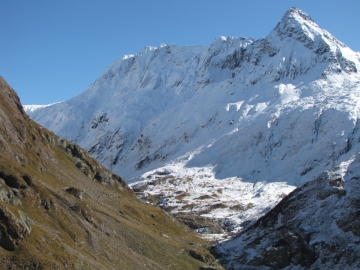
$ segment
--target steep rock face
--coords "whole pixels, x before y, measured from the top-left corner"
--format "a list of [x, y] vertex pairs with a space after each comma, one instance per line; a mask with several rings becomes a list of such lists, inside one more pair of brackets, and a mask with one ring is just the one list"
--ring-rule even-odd
[[[146, 48], [136, 55], [128, 55], [116, 61], [84, 92], [71, 100], [28, 113], [32, 118], [61, 136], [77, 143], [89, 151], [98, 160], [108, 168], [122, 175], [129, 183], [137, 181], [154, 182], [162, 171], [173, 177], [171, 188], [164, 190], [151, 184], [147, 192], [163, 198], [167, 207], [179, 211], [185, 209], [184, 202], [194, 205], [193, 209], [201, 213], [203, 204], [209, 207], [214, 203], [227, 203], [225, 209], [205, 213], [209, 216], [229, 217], [231, 222], [242, 224], [269, 210], [285, 194], [339, 163], [342, 156], [353, 151], [358, 144], [359, 132], [358, 125], [360, 98], [359, 56], [320, 27], [306, 14], [298, 9], [291, 8], [267, 37], [258, 40], [229, 37], [220, 37], [209, 46], [179, 47], [175, 45], [164, 45]], [[179, 193], [189, 194], [189, 190], [197, 193], [188, 200], [176, 200]], [[211, 200], [201, 200], [203, 194], [214, 194]], [[235, 205], [240, 205], [241, 213], [229, 209]]]
[[[2, 269], [179, 269], [198, 269], [202, 266], [209, 265], [218, 266], [213, 257], [203, 246], [205, 243], [192, 234], [184, 231], [185, 225], [177, 223], [160, 209], [144, 204], [138, 200], [122, 178], [112, 173], [93, 159], [88, 153], [77, 145], [59, 137], [32, 121], [25, 113], [15, 92], [0, 78], [0, 179], [0, 264]], [[194, 252], [202, 255], [202, 262], [190, 255]]]
[[316, 269], [359, 269], [359, 246], [360, 240], [358, 219], [360, 186], [359, 180], [360, 156], [357, 154], [330, 171], [322, 174], [314, 180], [293, 191], [268, 213], [259, 219], [256, 223], [232, 240], [218, 245], [216, 249], [222, 257], [227, 269], [301, 269], [305, 268]]

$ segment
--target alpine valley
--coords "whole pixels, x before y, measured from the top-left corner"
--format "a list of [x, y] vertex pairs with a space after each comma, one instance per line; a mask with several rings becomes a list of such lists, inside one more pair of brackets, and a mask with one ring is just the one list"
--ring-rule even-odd
[[135, 55], [127, 55], [115, 61], [87, 90], [70, 100], [45, 107], [24, 106], [30, 117], [59, 136], [78, 144], [111, 171], [122, 176], [143, 201], [159, 205], [202, 234], [222, 241], [212, 249], [227, 269], [299, 269], [304, 267], [317, 269], [344, 268], [359, 268], [359, 253], [360, 174], [359, 167], [360, 135], [360, 53], [352, 50], [316, 24], [305, 12], [293, 7], [288, 11], [267, 37], [257, 40], [245, 38], [219, 37], [209, 46], [191, 46], [161, 45], [157, 47], [147, 47]]
[[122, 178], [112, 173], [95, 161], [87, 152], [71, 142], [60, 138], [31, 120], [25, 113], [17, 95], [9, 85], [0, 77], [0, 236], [0, 269], [135, 269], [192, 269], [197, 270], [202, 267], [219, 266], [208, 250], [208, 244], [193, 233], [184, 231], [185, 226], [174, 219], [160, 208], [146, 204], [138, 200]]

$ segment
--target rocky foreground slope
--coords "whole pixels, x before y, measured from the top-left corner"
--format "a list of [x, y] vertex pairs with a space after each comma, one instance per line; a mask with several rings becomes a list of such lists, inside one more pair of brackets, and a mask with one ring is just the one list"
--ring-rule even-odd
[[58, 137], [29, 119], [25, 113], [16, 94], [0, 76], [0, 239], [0, 269], [198, 269], [209, 264], [218, 265], [204, 247], [204, 243], [191, 233], [183, 231], [185, 226], [175, 222], [159, 208], [147, 205], [137, 200], [123, 179], [107, 170], [93, 159], [89, 154], [78, 146]]

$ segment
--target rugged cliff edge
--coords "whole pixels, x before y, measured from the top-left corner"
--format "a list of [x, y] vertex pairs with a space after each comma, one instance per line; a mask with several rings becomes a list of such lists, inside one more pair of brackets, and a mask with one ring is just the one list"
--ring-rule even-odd
[[217, 265], [214, 259], [204, 247], [205, 243], [192, 234], [184, 231], [185, 226], [175, 222], [160, 209], [143, 203], [137, 200], [122, 178], [112, 173], [98, 163], [85, 151], [78, 146], [58, 137], [34, 122], [26, 115], [16, 94], [0, 76], [0, 239], [0, 264], [2, 269], [196, 269], [209, 264]]

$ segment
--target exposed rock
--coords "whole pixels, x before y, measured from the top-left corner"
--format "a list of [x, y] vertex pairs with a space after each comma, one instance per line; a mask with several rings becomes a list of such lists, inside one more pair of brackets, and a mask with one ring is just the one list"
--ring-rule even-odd
[[42, 194], [40, 196], [40, 206], [44, 208], [45, 210], [49, 210], [54, 206], [54, 202], [52, 198], [49, 198], [49, 197]]
[[65, 149], [65, 151], [76, 159], [76, 167], [90, 179], [94, 179], [106, 185], [115, 186], [121, 189], [125, 188], [129, 189], [124, 179], [117, 175], [113, 174], [107, 170], [102, 166], [91, 161], [90, 154], [81, 148], [79, 146], [64, 139], [58, 139], [57, 145]]
[[73, 187], [68, 187], [64, 188], [65, 191], [70, 194], [77, 198], [77, 199], [82, 200], [82, 197], [84, 193], [85, 192], [81, 190]]
[[26, 214], [20, 211], [19, 212], [19, 217], [17, 217], [4, 205], [0, 203], [0, 246], [8, 250], [13, 251], [18, 244], [28, 235], [31, 231], [30, 221]]
[[136, 192], [143, 192], [148, 188], [148, 184], [146, 183], [142, 183], [137, 185], [132, 186], [133, 191]]
[[221, 227], [219, 223], [219, 219], [213, 219], [205, 217], [203, 217], [195, 213], [186, 213], [182, 212], [184, 213], [175, 213], [173, 214], [178, 220], [182, 222], [188, 226], [192, 229], [206, 229], [206, 233], [214, 234], [218, 234], [223, 233], [223, 229]]
[[0, 178], [0, 201], [4, 201], [3, 202], [15, 205], [21, 205], [21, 200], [16, 196], [19, 196], [19, 190], [14, 188], [9, 188], [11, 187], [7, 186], [4, 180]]
[[195, 259], [208, 264], [213, 265], [213, 264], [218, 265], [212, 256], [209, 256], [209, 255], [199, 251], [194, 250], [190, 250], [189, 252], [190, 256], [194, 258]]
[[10, 175], [6, 174], [5, 173], [0, 171], [0, 178], [4, 180], [6, 184], [6, 185], [12, 188], [20, 189], [24, 189], [28, 186], [26, 182], [23, 178], [14, 175]]

